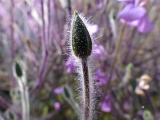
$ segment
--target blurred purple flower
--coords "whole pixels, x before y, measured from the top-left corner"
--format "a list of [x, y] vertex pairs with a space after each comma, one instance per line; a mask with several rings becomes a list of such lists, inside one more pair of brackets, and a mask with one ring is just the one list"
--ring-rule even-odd
[[134, 3], [136, 1], [134, 0], [118, 0], [116, 1], [123, 2], [130, 3]]
[[[128, 25], [132, 26], [137, 27], [138, 31], [142, 33], [147, 33], [152, 31], [153, 29], [153, 25], [150, 21], [148, 17], [146, 12], [146, 8], [144, 7], [140, 4], [138, 4], [138, 0], [119, 0], [117, 1], [123, 2], [127, 2], [126, 6], [124, 8], [119, 14], [120, 15], [118, 15], [121, 20], [126, 22]], [[143, 1], [142, 2], [144, 5]]]
[[123, 10], [119, 13], [119, 17], [124, 20], [128, 22], [129, 22], [142, 18], [146, 13], [146, 9], [145, 8], [140, 6], [136, 6], [133, 4], [127, 4]]
[[123, 106], [124, 110], [129, 111], [130, 107], [131, 107], [130, 104], [129, 100], [128, 99], [124, 102]]
[[67, 73], [73, 73], [74, 69], [75, 71], [76, 66], [75, 65], [74, 58], [73, 57], [69, 57], [66, 63], [65, 64], [65, 65], [67, 69]]
[[102, 1], [98, 3], [97, 6], [98, 9], [101, 9], [103, 5]]
[[63, 92], [63, 87], [58, 87], [54, 89], [54, 93], [57, 94], [62, 94]]
[[54, 108], [55, 110], [59, 110], [61, 106], [59, 102], [55, 102], [54, 104]]
[[138, 31], [142, 33], [146, 33], [152, 31], [153, 30], [153, 26], [149, 19], [147, 15], [146, 15], [140, 19], [138, 25]]
[[105, 51], [104, 47], [102, 45], [94, 44], [93, 47], [93, 52], [94, 56], [95, 56], [101, 59], [102, 61], [105, 57], [105, 54], [104, 56]]
[[108, 94], [105, 98], [105, 99], [101, 105], [101, 110], [104, 112], [110, 112], [111, 110], [111, 100], [109, 95]]
[[98, 70], [95, 72], [95, 76], [94, 79], [99, 83], [97, 84], [102, 85], [106, 84], [109, 76], [105, 74], [102, 70]]

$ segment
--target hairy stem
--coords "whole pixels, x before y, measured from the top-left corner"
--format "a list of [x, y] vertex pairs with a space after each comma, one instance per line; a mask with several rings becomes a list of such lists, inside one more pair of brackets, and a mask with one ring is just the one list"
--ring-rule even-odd
[[82, 67], [83, 73], [84, 83], [83, 81], [84, 87], [83, 91], [84, 103], [83, 102], [84, 115], [83, 120], [89, 120], [89, 115], [90, 117], [89, 113], [90, 109], [90, 93], [89, 80], [89, 76], [88, 67], [87, 58], [82, 58]]

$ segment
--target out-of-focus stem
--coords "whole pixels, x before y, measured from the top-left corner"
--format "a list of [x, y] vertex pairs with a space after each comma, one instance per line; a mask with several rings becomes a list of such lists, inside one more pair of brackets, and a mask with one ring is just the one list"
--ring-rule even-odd
[[41, 6], [42, 20], [42, 56], [45, 56], [46, 44], [46, 30], [45, 28], [46, 24], [45, 26], [44, 12], [44, 0], [41, 0]]
[[111, 68], [110, 75], [107, 85], [107, 89], [109, 85], [111, 80], [112, 76], [115, 66], [117, 59], [120, 48], [123, 36], [126, 24], [127, 23], [123, 23], [120, 34], [116, 48], [116, 54], [115, 54]]
[[139, 66], [146, 63], [147, 62], [154, 59], [154, 57], [156, 57], [160, 55], [160, 52], [159, 52], [155, 54], [150, 57], [143, 60], [139, 62], [134, 64], [134, 66]]
[[155, 107], [156, 106], [154, 106], [149, 94], [148, 91], [144, 90], [144, 92], [146, 96], [146, 98], [151, 108], [153, 113], [155, 114], [155, 110], [156, 112]]
[[71, 4], [71, 0], [66, 1], [68, 2], [68, 11], [70, 16], [71, 16], [72, 8]]
[[10, 15], [11, 18], [10, 31], [11, 29], [10, 33], [11, 31], [10, 35], [10, 39], [11, 41], [10, 46], [11, 52], [10, 50], [11, 54], [12, 61], [14, 58], [14, 0], [11, 0], [11, 4], [10, 13], [11, 17]]
[[[135, 51], [131, 56], [130, 58], [131, 60], [135, 58], [137, 55], [140, 49], [143, 48], [148, 41], [148, 39], [145, 39], [145, 41], [142, 41], [139, 45], [137, 49]], [[147, 37], [146, 36], [146, 38], [147, 38]]]
[[47, 62], [48, 57], [48, 53], [46, 50], [46, 53], [42, 60], [42, 63], [40, 64], [42, 64], [40, 68], [39, 74], [34, 87], [32, 91], [31, 92], [31, 96], [37, 91], [38, 91], [41, 86], [42, 85], [44, 81], [43, 82], [44, 77], [45, 69]]
[[26, 105], [26, 110], [27, 120], [30, 120], [30, 111], [29, 98], [28, 87], [25, 88], [25, 93]]
[[21, 94], [22, 109], [22, 120], [30, 120], [29, 117], [30, 119], [29, 114], [29, 98], [28, 91], [28, 87], [24, 84], [22, 79], [19, 79], [20, 83], [19, 81], [19, 87]]
[[51, 41], [51, 25], [52, 27], [51, 22], [51, 0], [48, 0], [48, 5], [47, 3], [48, 9], [48, 29], [47, 33], [48, 33], [47, 41], [47, 45], [48, 47]]
[[131, 51], [131, 50], [132, 45], [135, 34], [136, 30], [136, 29], [135, 27], [132, 31], [131, 36], [130, 35], [128, 42], [127, 40], [127, 44], [128, 46], [126, 47], [130, 48], [129, 50], [128, 48], [125, 54], [125, 57], [124, 58], [126, 61], [127, 62], [129, 58], [128, 56], [130, 55]]
[[21, 97], [22, 109], [22, 120], [26, 120], [26, 108], [25, 97], [23, 87], [21, 90], [20, 88], [21, 93]]
[[39, 89], [42, 85], [44, 81], [44, 77], [46, 69], [48, 58], [48, 50], [47, 45], [48, 41], [46, 39], [46, 26], [44, 16], [44, 0], [41, 0], [41, 6], [42, 20], [42, 39], [41, 44], [42, 42], [42, 59], [39, 72], [38, 77], [31, 93], [32, 96], [33, 94], [34, 93], [39, 90]]
[[83, 99], [84, 104], [83, 102], [84, 115], [82, 120], [89, 120], [90, 114], [89, 116], [90, 110], [90, 91], [89, 82], [89, 78], [88, 67], [87, 58], [82, 58], [82, 63], [83, 77], [84, 81], [83, 82], [84, 87], [83, 92], [84, 101]]

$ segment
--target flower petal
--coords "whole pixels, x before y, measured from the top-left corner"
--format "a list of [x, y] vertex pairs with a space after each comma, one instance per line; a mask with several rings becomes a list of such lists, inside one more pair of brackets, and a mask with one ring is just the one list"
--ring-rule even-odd
[[140, 21], [138, 27], [138, 31], [142, 33], [147, 33], [152, 31], [154, 27], [153, 26], [153, 25], [147, 16], [144, 16]]
[[127, 24], [134, 27], [138, 26], [139, 22], [139, 20], [134, 20], [136, 21], [128, 22]]
[[127, 22], [129, 22], [137, 20], [143, 17], [146, 13], [146, 9], [145, 8], [140, 6], [136, 6], [133, 4], [127, 4], [129, 5], [125, 5], [127, 6], [120, 12], [118, 16], [120, 16], [118, 17], [126, 21]]
[[55, 110], [59, 110], [61, 106], [62, 105], [58, 102], [55, 102], [54, 105]]
[[[130, 26], [137, 27], [139, 24], [140, 19], [137, 20], [129, 22], [126, 22], [126, 24]], [[120, 21], [123, 23], [126, 21], [122, 19]]]
[[54, 89], [54, 93], [57, 94], [62, 94], [63, 92], [63, 87], [58, 87]]
[[65, 64], [67, 70], [67, 74], [68, 72], [69, 74], [74, 72], [74, 71], [76, 67], [74, 60], [74, 58], [73, 57], [69, 57], [66, 63]]
[[104, 112], [110, 112], [111, 110], [111, 105], [110, 96], [108, 94], [105, 98], [105, 99], [101, 106], [101, 110]]

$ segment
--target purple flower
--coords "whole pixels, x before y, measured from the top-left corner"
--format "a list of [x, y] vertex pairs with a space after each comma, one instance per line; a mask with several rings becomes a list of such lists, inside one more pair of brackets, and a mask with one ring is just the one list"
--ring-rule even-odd
[[62, 94], [63, 92], [63, 87], [58, 87], [54, 89], [54, 93], [57, 94]]
[[105, 54], [104, 56], [105, 51], [104, 47], [102, 45], [94, 44], [93, 47], [94, 48], [93, 51], [94, 56], [95, 56], [101, 59], [102, 61], [105, 57]]
[[54, 108], [55, 110], [59, 110], [61, 106], [59, 102], [55, 102], [54, 104]]
[[148, 16], [145, 15], [145, 16], [140, 19], [139, 22], [138, 27], [138, 31], [142, 33], [144, 32], [145, 33], [152, 31], [153, 27], [152, 23], [151, 22], [148, 17]]
[[119, 14], [120, 15], [118, 15], [121, 20], [125, 22], [129, 25], [132, 26], [137, 27], [138, 31], [142, 33], [147, 33], [152, 31], [153, 30], [153, 26], [148, 17], [146, 12], [146, 8], [139, 4], [138, 1], [139, 0], [117, 0], [120, 1], [127, 2], [126, 6], [124, 8]]
[[97, 8], [100, 9], [102, 8], [103, 4], [104, 3], [100, 2], [97, 4]]
[[94, 79], [100, 84], [98, 85], [102, 85], [106, 84], [109, 76], [105, 74], [102, 70], [98, 70], [95, 72], [95, 76]]
[[73, 71], [74, 71], [76, 67], [74, 62], [74, 58], [73, 57], [69, 57], [69, 58], [65, 64], [65, 65], [67, 69], [67, 73], [73, 73]]
[[128, 22], [129, 22], [142, 18], [146, 13], [146, 9], [145, 8], [140, 6], [136, 6], [133, 4], [127, 4], [123, 10], [119, 13], [119, 17], [124, 20]]
[[111, 103], [110, 96], [108, 94], [105, 98], [105, 99], [101, 105], [101, 110], [104, 112], [110, 112], [111, 110]]

